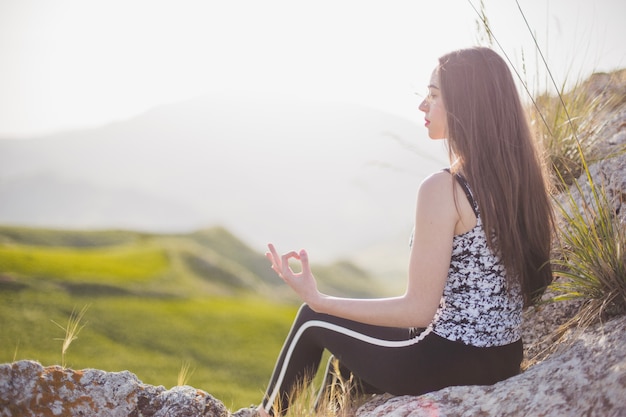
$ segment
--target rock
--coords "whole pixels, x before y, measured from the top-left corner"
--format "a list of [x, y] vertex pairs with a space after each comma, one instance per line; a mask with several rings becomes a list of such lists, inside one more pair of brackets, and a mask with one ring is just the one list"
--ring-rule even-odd
[[[582, 331], [570, 331], [554, 353], [519, 375], [491, 386], [471, 386], [451, 387], [421, 396], [378, 396], [360, 407], [356, 412], [356, 417], [489, 416], [596, 416], [609, 417], [626, 415], [626, 317], [621, 317]], [[0, 417], [94, 416], [105, 417], [167, 417], [205, 416], [226, 417], [231, 415], [222, 403], [203, 391], [187, 386], [175, 387], [167, 391], [164, 387], [144, 384], [131, 372], [108, 372], [92, 369], [77, 371], [56, 366], [45, 367], [34, 361], [21, 361], [0, 366]]]
[[92, 369], [77, 371], [56, 366], [44, 367], [35, 361], [21, 361], [0, 366], [0, 417], [94, 416], [103, 417], [201, 417], [227, 417], [229, 413], [223, 404], [206, 392], [187, 386], [180, 386], [167, 390], [163, 387], [144, 384], [133, 374], [127, 371], [121, 372], [108, 372]]
[[[593, 194], [593, 190], [597, 193], [603, 190], [606, 202], [622, 224], [626, 224], [626, 189], [626, 152], [622, 151], [622, 153], [612, 157], [604, 159], [594, 163], [589, 166], [589, 174], [594, 185], [594, 189], [590, 185], [588, 176], [584, 174], [579, 177], [577, 184], [570, 186], [570, 192], [559, 196], [558, 200], [567, 213], [571, 216], [573, 207], [596, 207], [596, 199]], [[598, 196], [602, 205], [602, 195], [600, 192]], [[626, 139], [626, 130], [622, 136]]]
[[[609, 74], [595, 74], [587, 81], [586, 86], [589, 95], [594, 96], [610, 92], [611, 96], [619, 98], [614, 104], [588, 114], [585, 121], [579, 121], [580, 124], [597, 124], [597, 128], [591, 135], [589, 148], [583, 146], [586, 151], [585, 158], [589, 168], [589, 175], [597, 189], [602, 188], [613, 211], [622, 223], [626, 223], [626, 191], [626, 68]], [[568, 199], [572, 196], [576, 207], [595, 206], [594, 198], [591, 191], [588, 176], [583, 171], [578, 180], [578, 185], [572, 185], [569, 193], [562, 194], [558, 199], [570, 213], [571, 209]]]
[[562, 342], [560, 348], [546, 359], [519, 375], [491, 386], [472, 386], [452, 387], [417, 397], [405, 396], [399, 397], [379, 396], [357, 409], [356, 417], [403, 417], [500, 416], [524, 416], [567, 417], [592, 416], [611, 417], [626, 416], [626, 316], [581, 332], [571, 332], [568, 340]]

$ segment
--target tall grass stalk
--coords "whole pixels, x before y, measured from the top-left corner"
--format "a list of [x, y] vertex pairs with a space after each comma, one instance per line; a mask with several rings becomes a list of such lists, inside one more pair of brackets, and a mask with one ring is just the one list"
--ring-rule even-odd
[[552, 287], [559, 295], [552, 297], [554, 301], [578, 299], [583, 301], [583, 307], [574, 321], [581, 325], [587, 325], [603, 318], [626, 313], [626, 224], [619, 222], [603, 187], [590, 182], [590, 193], [585, 193], [577, 180], [570, 189], [563, 193], [564, 201], [556, 200], [556, 204], [563, 220], [558, 226], [558, 235], [560, 240], [553, 263], [556, 267], [556, 275], [565, 279], [555, 281]]
[[52, 320], [52, 322], [65, 332], [65, 338], [59, 338], [53, 339], [62, 341], [61, 360], [61, 365], [64, 369], [66, 366], [66, 354], [72, 342], [78, 338], [80, 331], [84, 328], [85, 324], [80, 324], [89, 306], [90, 305], [85, 305], [77, 314], [74, 308], [65, 327]]
[[15, 348], [13, 357], [13, 361], [11, 362], [15, 362], [17, 360], [19, 348], [19, 339], [18, 341]]
[[478, 18], [475, 23], [476, 23], [477, 40], [480, 44], [485, 43], [491, 47], [493, 46], [494, 40], [485, 7], [484, 0], [480, 0], [480, 4], [478, 9], [473, 6], [471, 0], [469, 2], [478, 16]]
[[607, 82], [605, 87], [598, 89], [593, 89], [589, 82], [583, 83], [578, 82], [566, 93], [564, 84], [555, 96], [546, 93], [540, 95], [536, 98], [534, 107], [529, 114], [537, 139], [541, 142], [550, 164], [553, 180], [559, 190], [563, 190], [573, 184], [576, 178], [585, 175], [590, 182], [594, 182], [589, 173], [589, 164], [599, 160], [618, 155], [601, 155], [597, 149], [598, 142], [602, 140], [601, 134], [611, 119], [607, 115], [623, 103], [624, 98], [618, 94], [611, 94], [608, 90], [612, 87], [612, 82]]
[[[625, 101], [621, 94], [609, 94], [604, 90], [589, 92], [589, 84], [578, 82], [566, 92], [568, 75], [561, 84], [557, 83], [535, 34], [522, 8], [517, 0], [515, 2], [535, 47], [535, 51], [546, 73], [547, 79], [554, 89], [553, 95], [547, 92], [535, 94], [531, 91], [526, 80], [522, 75], [526, 73], [525, 62], [522, 58], [523, 71], [520, 73], [500, 43], [489, 24], [484, 4], [480, 1], [480, 8], [476, 8], [471, 0], [467, 0], [477, 15], [477, 24], [482, 26], [486, 37], [490, 46], [497, 45], [518, 79], [532, 104], [529, 114], [535, 134], [545, 151], [555, 182], [559, 189], [563, 189], [560, 179], [564, 179], [565, 185], [570, 185], [580, 174], [588, 172], [588, 160], [596, 143], [600, 138], [598, 134], [605, 125], [598, 124], [598, 115], [614, 109]], [[537, 67], [537, 75], [541, 71]], [[609, 89], [612, 83], [608, 82]]]
[[317, 410], [322, 412], [321, 416], [345, 417], [352, 416], [357, 404], [357, 398], [355, 395], [355, 383], [353, 373], [346, 379], [343, 377], [339, 368], [339, 363], [335, 358], [331, 362], [332, 369], [330, 381], [324, 392], [325, 396], [320, 399], [320, 403]]
[[[480, 28], [482, 26], [488, 40], [488, 45], [493, 48], [494, 42], [500, 50], [506, 61], [508, 62], [511, 69], [521, 84], [528, 97], [531, 101], [534, 107], [536, 107], [534, 96], [531, 92], [527, 82], [510, 58], [496, 36], [491, 27], [488, 20], [485, 6], [483, 2], [480, 3], [480, 9], [476, 8], [471, 0], [468, 0], [468, 2], [477, 15], [478, 17], [477, 23]], [[535, 40], [534, 36], [531, 30], [531, 35]], [[520, 7], [520, 13], [523, 13]]]
[[181, 368], [179, 371], [177, 379], [177, 386], [182, 386], [187, 385], [188, 382], [191, 376], [194, 372], [196, 370], [191, 370], [190, 367], [191, 366], [190, 362], [186, 361], [184, 361], [181, 366]]
[[[313, 383], [300, 383], [293, 390], [290, 396], [291, 401], [287, 410], [284, 417], [300, 417], [304, 416], [317, 417], [352, 417], [359, 405], [364, 402], [365, 397], [357, 395], [356, 386], [352, 375], [347, 379], [342, 377], [339, 367], [339, 363], [336, 359], [332, 359], [330, 365], [331, 369], [330, 378], [327, 378], [321, 383], [327, 386], [320, 392]], [[281, 410], [282, 405], [278, 398], [274, 405], [274, 410]]]

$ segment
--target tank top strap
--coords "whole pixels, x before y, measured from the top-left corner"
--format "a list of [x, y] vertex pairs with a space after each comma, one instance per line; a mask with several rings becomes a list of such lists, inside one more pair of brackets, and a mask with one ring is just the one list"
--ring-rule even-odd
[[[479, 211], [477, 203], [473, 196], [473, 194], [465, 177], [459, 173], [454, 173], [454, 177], [459, 184], [462, 188], [477, 218], [479, 215]], [[444, 170], [452, 175], [449, 168], [445, 168]]]

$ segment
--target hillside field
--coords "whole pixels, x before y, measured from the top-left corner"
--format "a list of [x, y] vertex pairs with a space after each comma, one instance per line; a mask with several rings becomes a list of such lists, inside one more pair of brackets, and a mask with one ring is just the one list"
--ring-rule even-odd
[[[231, 409], [259, 402], [275, 361], [299, 304], [270, 269], [266, 259], [224, 229], [216, 228], [183, 235], [155, 235], [125, 231], [65, 231], [1, 227], [0, 232], [0, 364], [28, 358], [39, 361], [45, 366], [59, 364], [75, 369], [94, 368], [110, 371], [130, 370], [145, 384], [175, 386], [183, 369], [189, 369], [185, 383], [208, 392], [223, 401]], [[321, 287], [338, 294], [366, 295], [377, 290], [366, 273], [345, 261], [317, 268]], [[62, 357], [62, 348], [69, 317], [84, 309], [85, 313], [79, 327], [83, 327]]]

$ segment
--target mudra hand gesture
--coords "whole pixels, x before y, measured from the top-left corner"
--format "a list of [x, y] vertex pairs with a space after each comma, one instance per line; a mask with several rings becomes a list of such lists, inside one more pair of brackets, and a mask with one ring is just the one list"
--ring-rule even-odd
[[[281, 256], [276, 250], [273, 244], [268, 244], [269, 252], [266, 253], [266, 257], [271, 261], [273, 270], [296, 292], [303, 301], [309, 304], [314, 304], [314, 300], [322, 295], [318, 291], [316, 281], [311, 271], [307, 252], [303, 248], [300, 252], [292, 251], [286, 253]], [[289, 265], [290, 259], [294, 259], [300, 262], [301, 272], [295, 272]]]

